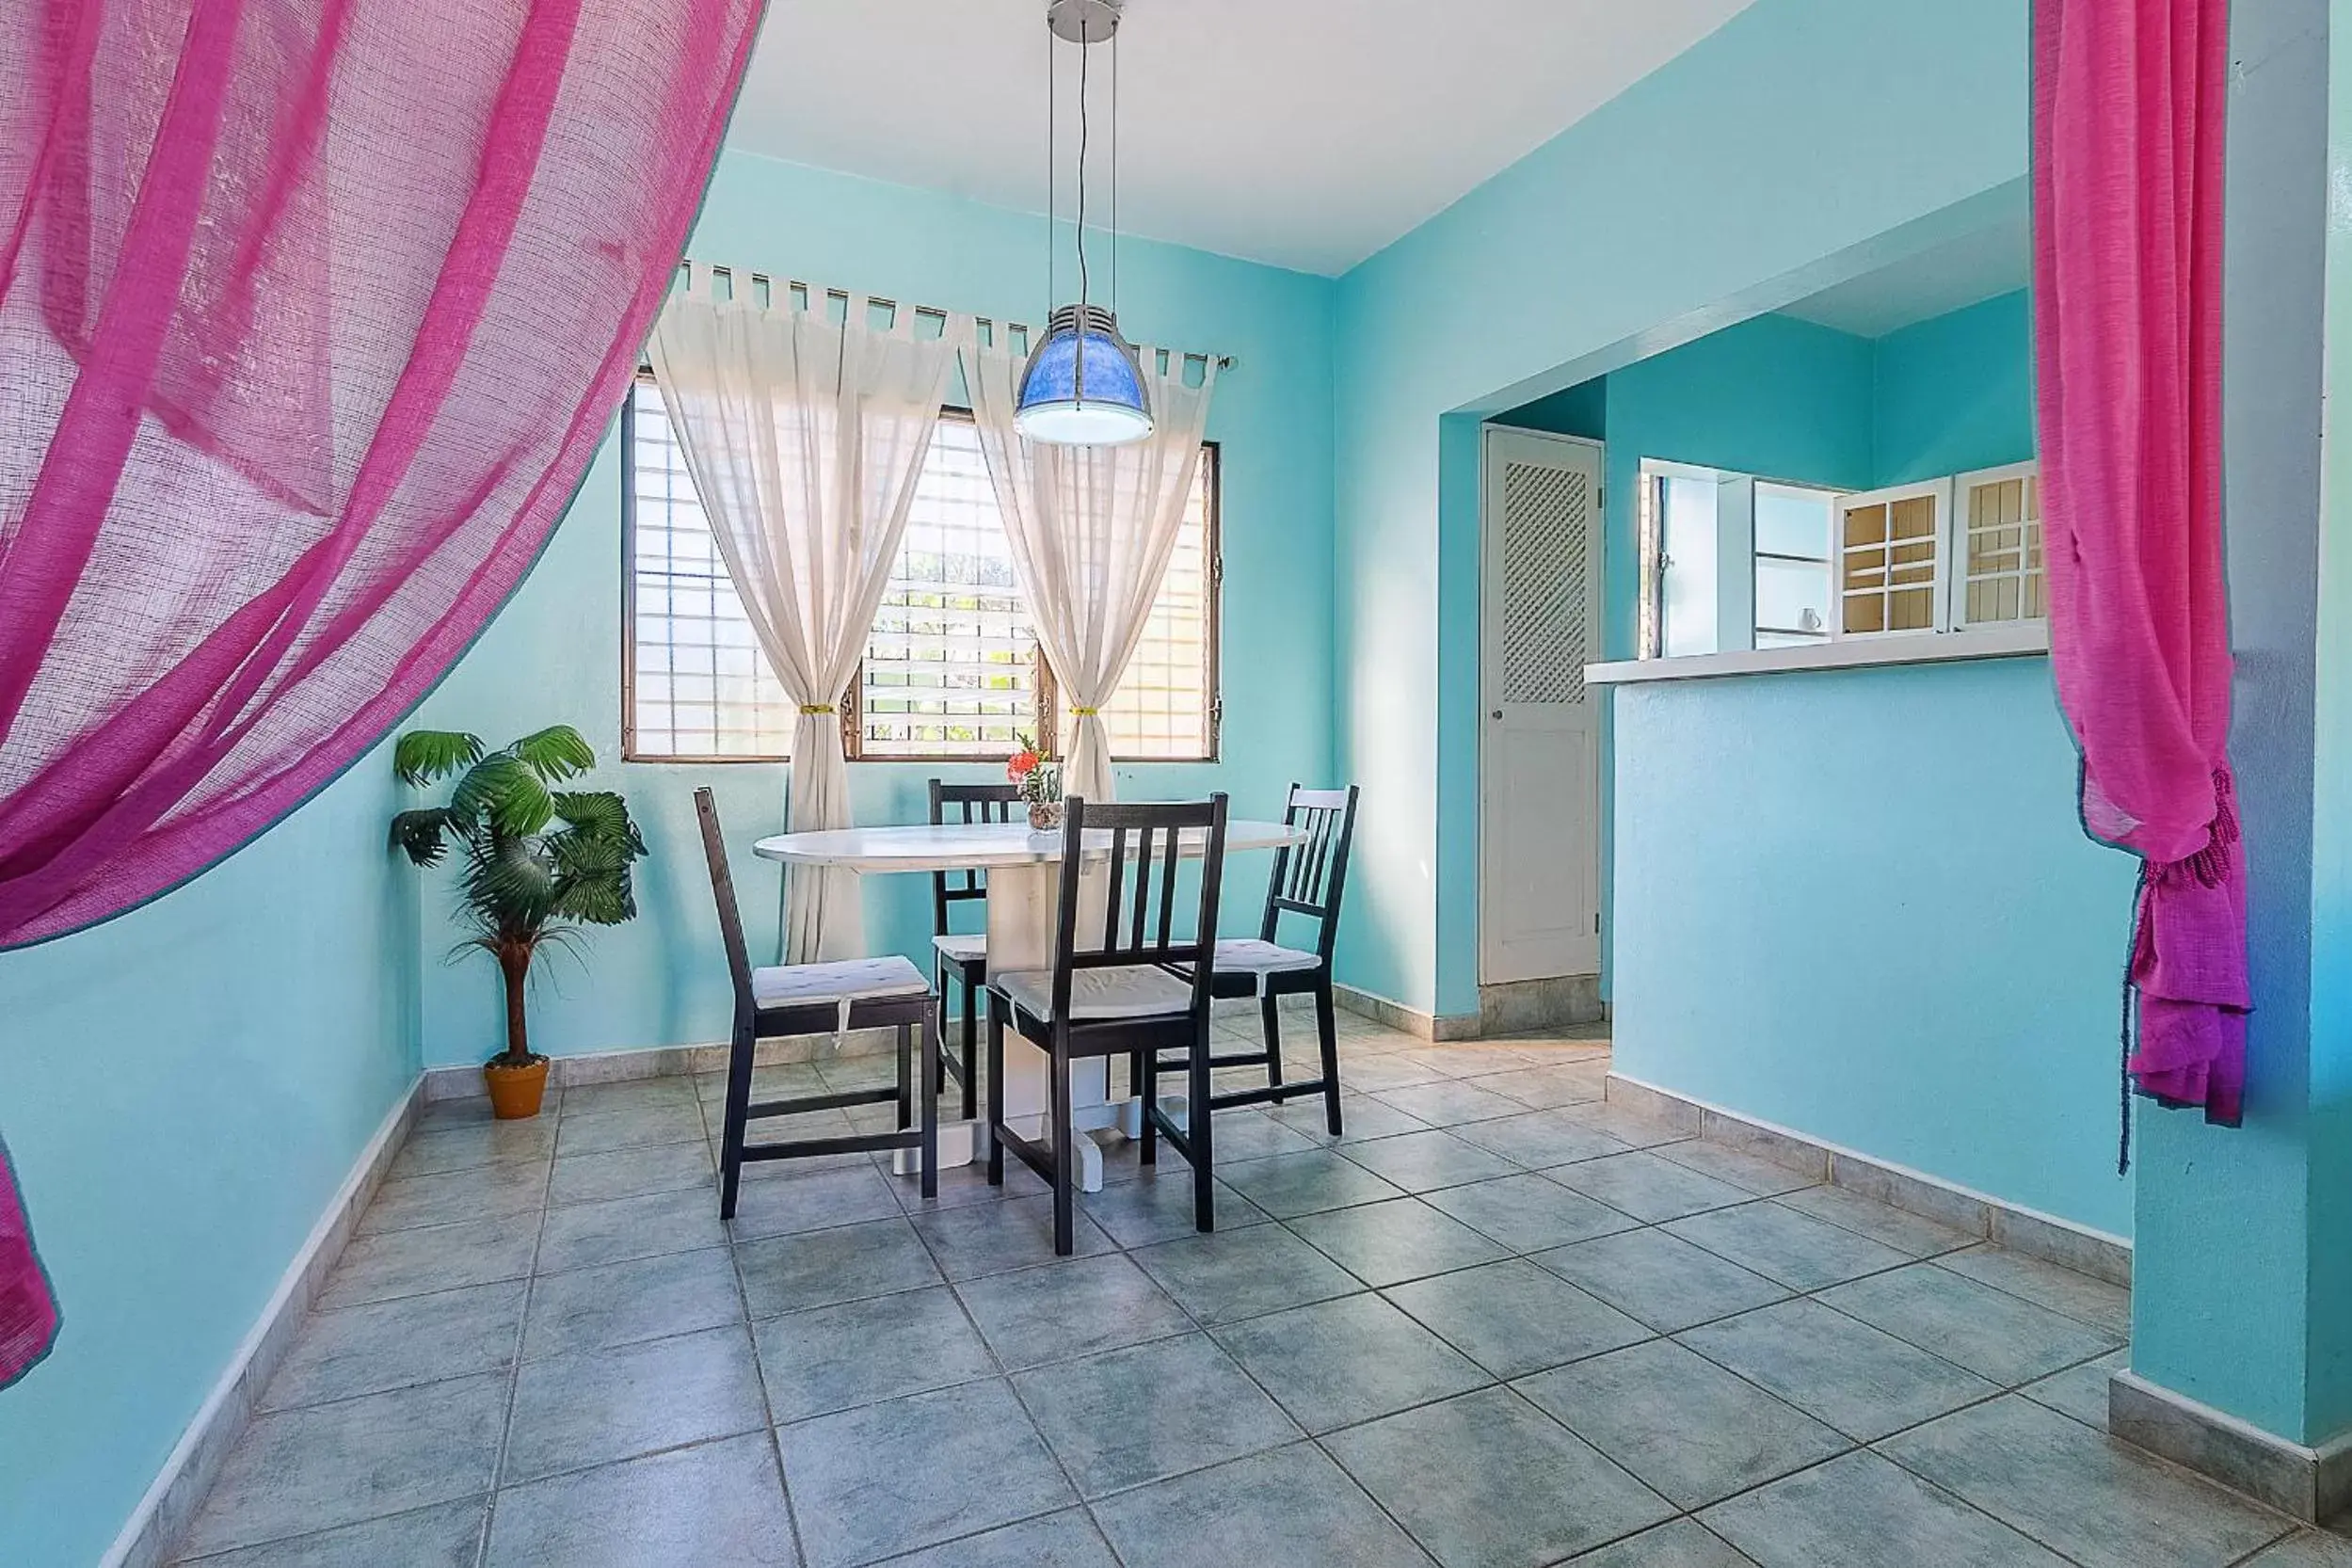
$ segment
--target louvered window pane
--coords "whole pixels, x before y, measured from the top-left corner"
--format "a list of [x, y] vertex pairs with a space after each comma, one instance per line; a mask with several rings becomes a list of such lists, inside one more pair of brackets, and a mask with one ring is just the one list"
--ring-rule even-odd
[[1114, 758], [1124, 760], [1186, 760], [1214, 755], [1210, 655], [1215, 600], [1214, 563], [1210, 552], [1209, 507], [1215, 486], [1215, 451], [1205, 451], [1195, 485], [1161, 588], [1118, 690], [1102, 712]]
[[863, 755], [867, 757], [998, 757], [1015, 749], [1016, 730], [1035, 734], [1038, 696], [1035, 633], [973, 424], [967, 419], [943, 418], [936, 428], [916, 492], [898, 559], [869, 641], [860, 694]]
[[625, 754], [633, 759], [779, 759], [787, 755], [795, 712], [765, 663], [698, 503], [660, 394], [650, 382], [634, 388], [629, 479], [633, 518], [631, 538], [634, 618]]

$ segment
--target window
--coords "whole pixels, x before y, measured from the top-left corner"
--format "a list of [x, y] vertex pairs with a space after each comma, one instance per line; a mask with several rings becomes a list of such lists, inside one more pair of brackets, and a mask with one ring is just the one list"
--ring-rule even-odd
[[1944, 623], [1945, 553], [1944, 540], [1950, 491], [1948, 479], [1843, 496], [1840, 500], [1840, 634], [1848, 636], [1943, 630]]
[[1832, 575], [1831, 560], [1834, 524], [1834, 492], [1791, 485], [1760, 481], [1753, 487], [1753, 647], [1761, 648], [1814, 645], [1829, 640]]
[[1830, 638], [1834, 491], [1685, 464], [1647, 458], [1641, 463], [1639, 525], [1642, 577], [1640, 657], [1651, 658], [1815, 644]]
[[[844, 735], [854, 760], [925, 760], [1002, 757], [1015, 748], [1015, 731], [1067, 735], [1068, 722], [1042, 656], [969, 414], [943, 413], [916, 488], [908, 525], [849, 698]], [[624, 537], [631, 625], [624, 681], [624, 755], [634, 760], [782, 760], [798, 712], [769, 671], [695, 495], [657, 389], [641, 377], [625, 416]], [[1217, 755], [1217, 446], [1208, 442], [1164, 583], [1118, 692], [1103, 711], [1115, 760], [1209, 760]]]

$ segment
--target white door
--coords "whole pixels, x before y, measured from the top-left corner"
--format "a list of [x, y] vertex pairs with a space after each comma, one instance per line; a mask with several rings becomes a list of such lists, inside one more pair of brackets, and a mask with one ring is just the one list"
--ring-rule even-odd
[[1484, 433], [1482, 521], [1480, 980], [1484, 984], [1599, 971], [1599, 778], [1597, 705], [1582, 676], [1601, 647], [1603, 560], [1602, 448], [1585, 440], [1492, 427]]

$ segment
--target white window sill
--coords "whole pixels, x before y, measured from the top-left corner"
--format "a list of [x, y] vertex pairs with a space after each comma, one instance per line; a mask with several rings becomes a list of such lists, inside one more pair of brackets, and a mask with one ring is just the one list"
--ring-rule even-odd
[[1585, 682], [1598, 686], [1762, 674], [1946, 663], [1975, 660], [2045, 655], [2049, 649], [2048, 624], [2040, 621], [1942, 633], [1914, 633], [1856, 638], [1805, 647], [1746, 650], [1587, 664]]

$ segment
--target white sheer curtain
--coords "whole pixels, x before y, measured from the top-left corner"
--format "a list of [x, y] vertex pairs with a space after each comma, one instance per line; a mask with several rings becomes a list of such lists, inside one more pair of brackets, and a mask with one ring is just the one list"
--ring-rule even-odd
[[1139, 641], [1178, 537], [1195, 480], [1217, 367], [1213, 358], [1204, 364], [1198, 385], [1187, 385], [1183, 356], [1170, 353], [1165, 372], [1150, 346], [1139, 351], [1155, 429], [1143, 440], [1112, 448], [1035, 445], [1017, 435], [1013, 419], [1023, 361], [1000, 326], [987, 344], [967, 341], [966, 376], [982, 448], [1042, 646], [1077, 728], [1064, 774], [1064, 792], [1096, 801], [1115, 798], [1108, 734], [1097, 711], [1112, 698]]
[[[838, 705], [856, 667], [889, 575], [956, 355], [952, 337], [917, 338], [913, 311], [899, 310], [888, 328], [875, 328], [872, 303], [854, 295], [836, 322], [825, 291], [811, 287], [803, 307], [780, 282], [764, 307], [747, 296], [716, 297], [710, 269], [694, 265], [688, 286], [668, 300], [650, 341], [651, 364], [712, 534], [771, 667], [800, 712], [792, 738], [788, 825], [795, 832], [853, 825]], [[865, 955], [857, 876], [834, 869], [796, 868], [788, 875], [785, 957], [793, 964]]]

